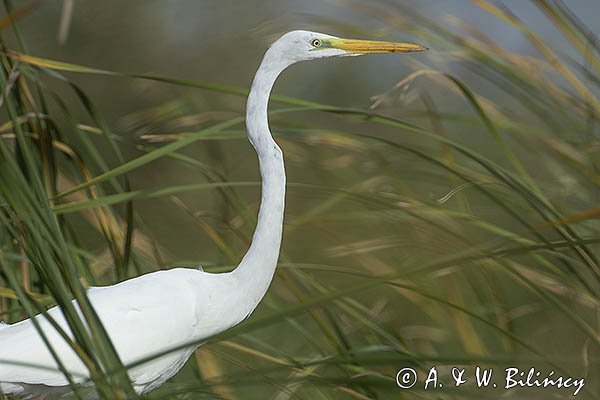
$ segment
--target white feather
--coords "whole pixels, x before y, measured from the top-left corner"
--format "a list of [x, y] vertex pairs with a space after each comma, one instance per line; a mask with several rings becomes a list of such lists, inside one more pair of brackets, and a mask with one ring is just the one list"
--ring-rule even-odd
[[[200, 342], [239, 323], [254, 310], [267, 291], [276, 268], [282, 235], [286, 180], [282, 152], [273, 139], [269, 130], [267, 114], [269, 96], [276, 79], [285, 68], [299, 61], [335, 56], [358, 55], [330, 45], [317, 49], [315, 43], [334, 43], [335, 37], [309, 31], [294, 31], [286, 34], [273, 44], [266, 53], [253, 81], [247, 104], [247, 122], [248, 137], [257, 152], [262, 180], [262, 194], [257, 226], [249, 249], [238, 267], [232, 273], [212, 274], [190, 269], [176, 269], [152, 273], [111, 286], [90, 289], [87, 294], [125, 366], [183, 345], [194, 344], [131, 368], [128, 372], [135, 389], [142, 393], [157, 387], [175, 374], [183, 365]], [[63, 393], [68, 390], [66, 377], [58, 370], [57, 364], [30, 319], [11, 325], [0, 325], [0, 392], [25, 396], [44, 395], [50, 393]], [[75, 382], [86, 383], [89, 373], [81, 361], [44, 316], [36, 316], [37, 322]], [[71, 333], [60, 309], [54, 308], [47, 312], [66, 332]]]
[[[239, 280], [232, 274], [212, 274], [190, 269], [174, 269], [149, 274], [109, 287], [90, 288], [88, 295], [124, 364], [127, 365], [159, 353], [205, 338], [229, 328], [245, 318], [248, 311], [239, 306]], [[0, 387], [3, 393], [18, 393], [21, 389], [16, 383], [35, 385], [64, 386], [68, 383], [30, 319], [11, 325], [4, 325], [0, 332], [0, 382], [13, 384]], [[138, 392], [144, 392], [158, 386], [172, 376], [181, 368], [196, 346], [176, 351], [131, 369], [129, 375]], [[88, 376], [87, 369], [60, 335], [43, 316], [36, 316], [37, 320], [53, 348], [57, 352], [76, 382], [84, 382]], [[47, 312], [66, 332], [70, 331], [60, 309], [55, 307]]]

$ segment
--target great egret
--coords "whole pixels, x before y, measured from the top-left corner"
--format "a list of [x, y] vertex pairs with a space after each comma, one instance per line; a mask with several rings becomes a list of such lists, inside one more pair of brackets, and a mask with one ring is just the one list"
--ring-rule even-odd
[[[268, 49], [254, 78], [247, 102], [247, 131], [249, 140], [257, 152], [262, 180], [262, 194], [258, 220], [251, 245], [237, 268], [229, 273], [213, 274], [194, 269], [174, 269], [151, 273], [110, 286], [90, 288], [87, 293], [122, 361], [126, 365], [178, 346], [200, 341], [234, 326], [251, 314], [266, 293], [276, 268], [282, 235], [286, 179], [282, 152], [269, 131], [267, 110], [269, 95], [277, 77], [287, 67], [299, 61], [330, 57], [368, 54], [423, 51], [424, 47], [414, 44], [346, 39], [308, 31], [292, 31], [282, 36]], [[68, 381], [58, 369], [56, 363], [30, 319], [10, 325], [0, 325], [0, 393], [24, 396], [43, 396], [57, 387], [67, 387]], [[154, 389], [176, 374], [195, 350], [193, 345], [131, 368], [128, 373], [135, 390], [140, 393]], [[76, 382], [85, 382], [88, 372], [81, 361], [45, 317], [38, 314], [36, 318], [52, 346]], [[47, 312], [68, 333], [69, 329], [59, 308], [55, 307]], [[166, 318], [159, 325], [158, 318]]]

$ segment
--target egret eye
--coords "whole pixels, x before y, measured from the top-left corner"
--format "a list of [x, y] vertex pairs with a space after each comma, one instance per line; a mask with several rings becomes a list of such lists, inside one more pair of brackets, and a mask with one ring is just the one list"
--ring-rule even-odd
[[321, 47], [322, 43], [320, 39], [314, 39], [311, 41], [311, 45], [314, 47]]

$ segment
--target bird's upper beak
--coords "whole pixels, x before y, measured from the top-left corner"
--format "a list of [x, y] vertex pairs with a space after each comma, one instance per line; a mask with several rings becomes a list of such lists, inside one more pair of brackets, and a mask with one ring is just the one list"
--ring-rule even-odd
[[343, 50], [351, 54], [364, 54], [387, 53], [395, 53], [416, 52], [428, 50], [429, 49], [417, 44], [365, 40], [336, 38], [328, 40], [329, 47]]

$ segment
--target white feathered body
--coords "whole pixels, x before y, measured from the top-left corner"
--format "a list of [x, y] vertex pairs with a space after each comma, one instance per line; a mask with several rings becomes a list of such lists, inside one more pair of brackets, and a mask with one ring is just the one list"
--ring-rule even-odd
[[[124, 365], [128, 365], [150, 356], [193, 341], [197, 342], [238, 324], [254, 310], [267, 291], [276, 268], [282, 236], [285, 195], [285, 172], [282, 152], [273, 139], [268, 127], [267, 112], [269, 93], [279, 73], [297, 59], [283, 60], [276, 47], [268, 51], [254, 80], [247, 104], [247, 125], [249, 138], [258, 154], [262, 183], [261, 207], [251, 246], [236, 269], [230, 273], [211, 274], [196, 270], [178, 269], [153, 273], [129, 280], [113, 286], [89, 289], [88, 295]], [[0, 365], [0, 392], [15, 394], [25, 397], [38, 393], [44, 396], [53, 390], [47, 387], [64, 388], [68, 384], [30, 319], [0, 329]], [[190, 356], [194, 348], [186, 348], [130, 369], [129, 374], [135, 389], [141, 394], [159, 386], [176, 373]], [[88, 373], [84, 365], [59, 334], [42, 315], [37, 318], [52, 346], [78, 382], [86, 381]], [[70, 328], [57, 308], [48, 311], [65, 331]], [[286, 41], [296, 41], [295, 35], [306, 36], [312, 33], [302, 32], [287, 37]], [[5, 361], [13, 361], [21, 365], [8, 365]], [[42, 369], [26, 365], [39, 365]], [[280, 50], [287, 49], [280, 43]], [[47, 385], [42, 388], [34, 386]]]
[[[110, 287], [90, 289], [88, 295], [124, 364], [128, 365], [150, 356], [193, 341], [200, 341], [239, 323], [253, 311], [265, 294], [271, 282], [277, 263], [282, 236], [286, 179], [282, 152], [273, 139], [269, 130], [267, 113], [269, 94], [279, 74], [289, 66], [299, 61], [330, 57], [377, 53], [421, 51], [426, 48], [409, 44], [344, 40], [328, 35], [306, 31], [293, 31], [284, 35], [272, 45], [265, 55], [254, 79], [248, 99], [246, 124], [249, 138], [258, 155], [262, 184], [261, 203], [256, 228], [251, 245], [238, 267], [229, 274], [208, 274], [197, 270], [179, 269], [148, 274]], [[27, 320], [16, 324], [0, 327], [0, 391], [22, 395], [33, 394], [31, 386], [64, 387], [67, 383], [31, 321]], [[128, 371], [137, 392], [144, 392], [157, 387], [177, 372], [193, 351], [193, 346], [142, 364]], [[88, 371], [79, 359], [43, 316], [37, 316], [37, 320], [48, 337], [52, 346], [78, 382], [85, 382]], [[69, 329], [59, 309], [54, 308], [48, 312], [65, 331]], [[44, 395], [53, 390], [40, 389], [39, 393]], [[1, 364], [11, 360], [21, 365]], [[38, 365], [47, 369], [35, 368], [26, 364]]]
[[[237, 300], [237, 278], [232, 274], [212, 274], [190, 269], [174, 269], [149, 274], [108, 287], [89, 288], [88, 295], [123, 363], [127, 365], [173, 348], [209, 337], [242, 321], [252, 310], [246, 302], [232, 306]], [[36, 385], [55, 386], [68, 386], [67, 378], [59, 371], [55, 361], [31, 320], [27, 320], [11, 325], [3, 325], [0, 329], [0, 390], [6, 394], [26, 395], [29, 388]], [[144, 363], [129, 370], [129, 375], [136, 391], [142, 393], [159, 386], [176, 373], [191, 355], [196, 346], [192, 346]], [[49, 341], [77, 383], [87, 381], [88, 373], [83, 363], [43, 315], [36, 318]], [[47, 312], [66, 332], [70, 331], [60, 309], [56, 307]]]

